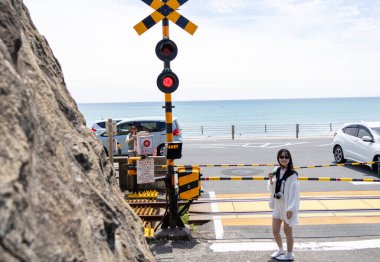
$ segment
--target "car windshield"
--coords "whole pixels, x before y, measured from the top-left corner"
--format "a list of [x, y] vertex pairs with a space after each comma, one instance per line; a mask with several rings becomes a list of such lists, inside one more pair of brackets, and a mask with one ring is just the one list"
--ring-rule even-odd
[[376, 134], [380, 136], [380, 127], [374, 127], [376, 128], [372, 128], [370, 129], [376, 133]]

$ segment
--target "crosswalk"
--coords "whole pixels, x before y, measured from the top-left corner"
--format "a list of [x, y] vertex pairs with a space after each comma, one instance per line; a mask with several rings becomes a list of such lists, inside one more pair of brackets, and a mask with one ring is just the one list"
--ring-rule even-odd
[[[355, 224], [380, 224], [380, 191], [336, 191], [332, 192], [302, 192], [301, 195], [299, 219], [300, 225]], [[271, 226], [271, 211], [268, 204], [268, 193], [246, 194], [217, 194], [210, 192], [210, 199], [220, 200], [209, 204], [196, 205], [198, 209], [202, 209], [201, 205], [210, 205], [214, 221], [217, 221], [218, 227], [217, 231], [221, 231], [220, 227], [247, 226]], [[208, 209], [203, 206], [203, 210]]]
[[[297, 252], [308, 251], [336, 251], [366, 249], [377, 249], [380, 245], [380, 239], [371, 239], [369, 240], [362, 240], [344, 241], [312, 242], [295, 243], [294, 248]], [[215, 243], [211, 244], [210, 248], [213, 252], [224, 253], [228, 252], [257, 251], [272, 251], [277, 249], [276, 244], [271, 240], [267, 241], [243, 242], [235, 242]]]
[[[354, 231], [361, 235], [358, 225], [362, 224], [366, 229], [368, 234], [373, 224], [376, 229], [380, 223], [380, 190], [367, 190], [365, 191], [341, 191], [319, 192], [301, 192], [301, 196], [299, 218], [299, 225], [305, 229], [317, 226], [333, 226], [338, 233], [340, 231], [335, 227], [349, 226], [359, 229]], [[215, 240], [229, 239], [232, 231], [236, 235], [245, 236], [248, 234], [247, 227], [252, 232], [266, 232], [271, 227], [272, 221], [272, 211], [269, 207], [268, 201], [268, 193], [219, 194], [213, 192], [209, 192], [210, 198], [204, 199], [202, 203], [194, 205], [190, 208], [190, 221], [212, 221]]]

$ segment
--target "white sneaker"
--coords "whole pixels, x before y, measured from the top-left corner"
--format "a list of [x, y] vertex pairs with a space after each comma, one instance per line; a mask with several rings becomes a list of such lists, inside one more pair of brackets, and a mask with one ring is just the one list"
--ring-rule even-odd
[[275, 258], [278, 260], [281, 261], [294, 261], [294, 255], [292, 254], [287, 254], [289, 253], [282, 255], [281, 255]]
[[286, 251], [284, 250], [279, 250], [275, 252], [269, 257], [272, 259], [276, 258], [281, 255], [285, 255], [286, 253]]

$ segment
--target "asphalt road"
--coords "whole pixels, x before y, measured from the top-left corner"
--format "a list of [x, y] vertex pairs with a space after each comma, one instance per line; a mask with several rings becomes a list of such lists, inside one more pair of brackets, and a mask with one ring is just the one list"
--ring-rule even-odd
[[[249, 219], [243, 219], [238, 215], [229, 220], [216, 215], [212, 221], [197, 226], [193, 234], [195, 240], [188, 242], [154, 242], [150, 243], [151, 250], [155, 253], [157, 261], [197, 261], [201, 259], [205, 261], [270, 261], [269, 256], [275, 248], [270, 224], [257, 225]], [[296, 261], [378, 261], [380, 253], [380, 238], [379, 211], [360, 215], [354, 210], [359, 201], [352, 196], [343, 202], [354, 212], [343, 215], [346, 219], [341, 220], [339, 213], [335, 214], [336, 218], [328, 214], [324, 220], [322, 213], [312, 224], [305, 223], [294, 228]], [[174, 164], [276, 164], [276, 155], [279, 149], [286, 148], [290, 150], [295, 166], [312, 166], [326, 164], [335, 164], [331, 146], [332, 138], [328, 137], [318, 138], [277, 138], [247, 139], [188, 139], [184, 141], [182, 159], [176, 160]], [[201, 186], [204, 191], [202, 198], [209, 198], [212, 194], [238, 198], [267, 193], [266, 181], [204, 181]], [[330, 193], [338, 197], [343, 196], [349, 192], [356, 192], [360, 194], [374, 194], [380, 193], [380, 183], [323, 182], [317, 181], [299, 181], [302, 194], [313, 194]], [[305, 177], [362, 178], [373, 178], [378, 179], [367, 166], [345, 166], [343, 167], [331, 167], [298, 169], [299, 176]], [[201, 168], [202, 177], [211, 176], [266, 176], [274, 167], [260, 167], [213, 167]], [[216, 222], [218, 218], [223, 232], [222, 237], [218, 236]], [[272, 221], [268, 216], [262, 220]], [[376, 206], [379, 202], [373, 202], [375, 208], [380, 208]], [[240, 204], [235, 203], [235, 208]]]
[[[326, 137], [320, 138], [277, 138], [255, 139], [215, 139], [211, 140], [203, 139], [189, 139], [183, 142], [183, 157], [174, 163], [179, 164], [277, 164], [276, 157], [278, 151], [282, 148], [287, 148], [291, 152], [294, 166], [309, 166], [325, 164], [335, 164], [332, 152], [332, 138]], [[336, 178], [340, 177], [357, 178], [377, 178], [368, 166], [346, 166], [342, 167], [331, 167], [302, 169], [298, 170], [299, 176], [312, 177], [331, 177]], [[211, 182], [204, 182], [202, 187], [205, 192], [213, 191], [216, 193], [253, 193], [266, 192], [266, 182], [255, 181], [251, 182], [243, 181], [215, 181]], [[201, 168], [202, 176], [265, 176], [274, 169], [272, 167], [213, 167]], [[301, 191], [327, 191], [331, 190], [335, 191], [344, 190], [367, 190], [371, 186], [366, 184], [362, 186], [349, 183], [339, 182], [325, 182], [301, 181]], [[373, 187], [379, 189], [378, 185], [372, 185]]]

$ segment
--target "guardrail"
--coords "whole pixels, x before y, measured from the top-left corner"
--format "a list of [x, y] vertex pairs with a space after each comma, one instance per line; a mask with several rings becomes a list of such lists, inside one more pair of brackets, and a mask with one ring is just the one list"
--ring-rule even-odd
[[277, 124], [237, 125], [230, 125], [208, 126], [183, 126], [182, 129], [184, 136], [190, 136], [223, 137], [230, 136], [235, 140], [235, 137], [256, 136], [295, 136], [295, 137], [315, 135], [322, 136], [331, 136], [333, 132], [337, 130], [343, 123], [327, 123], [323, 124]]

